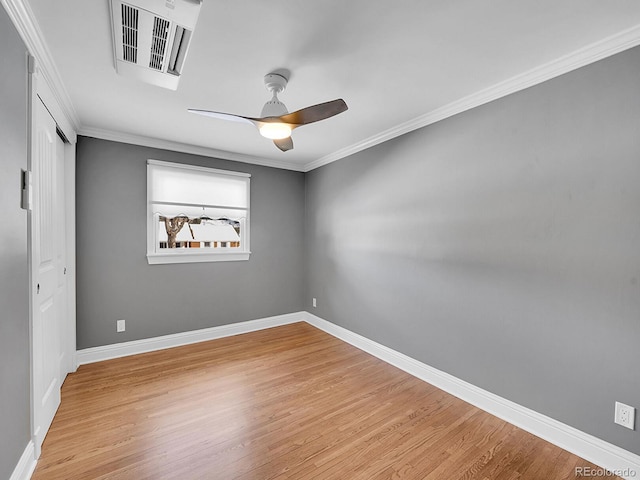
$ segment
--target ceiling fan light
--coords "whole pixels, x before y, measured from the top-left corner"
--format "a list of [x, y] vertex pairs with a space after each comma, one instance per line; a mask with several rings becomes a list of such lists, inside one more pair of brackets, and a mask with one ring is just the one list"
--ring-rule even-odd
[[292, 130], [290, 125], [283, 123], [277, 123], [263, 123], [259, 128], [260, 134], [265, 137], [274, 140], [287, 138], [291, 136], [291, 132]]

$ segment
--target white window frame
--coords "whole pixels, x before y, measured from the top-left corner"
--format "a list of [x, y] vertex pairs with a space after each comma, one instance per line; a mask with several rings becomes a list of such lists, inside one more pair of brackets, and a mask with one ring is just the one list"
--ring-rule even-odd
[[[231, 261], [241, 261], [248, 260], [250, 256], [250, 174], [191, 165], [148, 159], [147, 164], [147, 259], [149, 264], [165, 264]], [[245, 179], [247, 185], [246, 192], [246, 218], [241, 233], [242, 238], [240, 250], [229, 250], [207, 251], [198, 249], [184, 248], [172, 249], [160, 252], [158, 250], [159, 241], [157, 237], [159, 228], [154, 220], [153, 206], [159, 203], [152, 200], [153, 196], [151, 175], [151, 171], [154, 165], [157, 166], [174, 168], [183, 170], [200, 171], [216, 175], [236, 178], [241, 177]], [[221, 205], [202, 205], [213, 208], [229, 208], [229, 206]]]

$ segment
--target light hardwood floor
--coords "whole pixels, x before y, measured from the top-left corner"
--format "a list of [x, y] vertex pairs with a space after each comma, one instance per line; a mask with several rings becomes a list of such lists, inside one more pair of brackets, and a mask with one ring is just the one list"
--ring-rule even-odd
[[164, 479], [247, 479], [329, 479], [352, 480], [389, 479], [444, 480], [467, 479], [513, 480], [518, 479], [546, 480], [578, 478], [576, 467], [597, 467], [409, 375], [305, 323], [299, 323], [217, 340], [83, 366], [68, 376], [62, 390], [62, 403], [45, 441], [33, 480]]

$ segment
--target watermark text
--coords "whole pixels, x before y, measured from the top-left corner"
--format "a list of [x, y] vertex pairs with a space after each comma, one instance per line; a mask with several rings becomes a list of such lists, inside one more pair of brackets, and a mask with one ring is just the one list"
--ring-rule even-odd
[[613, 475], [625, 478], [634, 478], [637, 476], [637, 472], [634, 470], [629, 468], [623, 469], [618, 469], [610, 470], [598, 467], [584, 466], [575, 467], [575, 475], [578, 477], [605, 477]]

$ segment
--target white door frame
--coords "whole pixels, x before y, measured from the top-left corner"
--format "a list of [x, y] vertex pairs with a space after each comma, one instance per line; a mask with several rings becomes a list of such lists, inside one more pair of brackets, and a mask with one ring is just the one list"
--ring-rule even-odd
[[[63, 320], [63, 345], [65, 361], [63, 368], [68, 373], [75, 371], [77, 367], [76, 352], [76, 324], [75, 237], [75, 153], [76, 133], [66, 118], [44, 76], [38, 67], [34, 57], [29, 56], [29, 96], [28, 115], [29, 121], [28, 170], [32, 172], [33, 164], [32, 158], [34, 153], [33, 143], [35, 123], [34, 110], [36, 103], [42, 101], [53, 117], [59, 130], [67, 141], [64, 145], [64, 197], [65, 220], [66, 292], [66, 316]], [[30, 333], [30, 393], [31, 401], [30, 410], [31, 426], [30, 430], [36, 459], [40, 457], [40, 446], [35, 437], [36, 412], [37, 404], [34, 397], [34, 360], [35, 346], [33, 338], [35, 293], [33, 286], [33, 217], [31, 209], [28, 213], [28, 267], [30, 280], [29, 303]], [[61, 383], [65, 380], [62, 376]]]
[[74, 143], [65, 143], [65, 156], [64, 169], [65, 175], [64, 186], [66, 246], [67, 290], [67, 303], [66, 310], [67, 316], [65, 337], [66, 341], [65, 347], [67, 362], [67, 374], [77, 371], [76, 326], [76, 240], [75, 197], [76, 193], [75, 178], [76, 145], [74, 136]]

